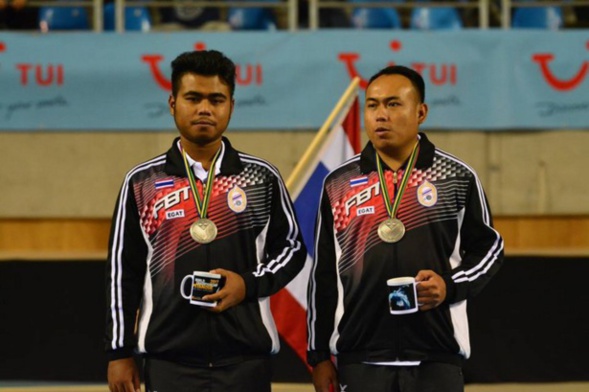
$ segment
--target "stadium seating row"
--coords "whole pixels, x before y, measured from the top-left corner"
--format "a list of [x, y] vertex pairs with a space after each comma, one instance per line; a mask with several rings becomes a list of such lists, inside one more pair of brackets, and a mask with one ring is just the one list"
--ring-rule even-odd
[[[81, 6], [61, 6], [57, 7], [45, 6], [40, 8], [39, 15], [39, 23], [41, 31], [66, 30], [91, 30], [90, 17], [86, 8]], [[276, 20], [270, 8], [256, 8], [230, 8], [228, 14], [228, 22], [233, 30], [269, 30], [276, 29]], [[145, 32], [151, 30], [153, 22], [148, 8], [144, 6], [125, 7], [125, 22], [124, 26], [126, 31], [138, 31]], [[109, 3], [104, 6], [104, 31], [115, 31], [115, 8], [114, 3]]]
[[[63, 7], [44, 6], [39, 9], [39, 24], [42, 31], [63, 30], [91, 30], [90, 20], [87, 9], [79, 6]], [[457, 9], [453, 7], [416, 7], [411, 10], [410, 29], [419, 30], [458, 29], [463, 28], [463, 22]], [[563, 16], [561, 8], [556, 6], [544, 6], [540, 7], [524, 7], [515, 9], [512, 20], [512, 28], [537, 28], [555, 30], [560, 29], [563, 25]], [[276, 30], [277, 23], [276, 18], [271, 8], [255, 7], [239, 8], [229, 8], [227, 15], [228, 25], [234, 30]], [[362, 7], [360, 3], [357, 8], [353, 8], [351, 14], [351, 25], [356, 28], [363, 29], [402, 29], [401, 17], [395, 7], [381, 8]], [[146, 32], [152, 28], [153, 22], [149, 11], [146, 6], [125, 7], [125, 30]], [[115, 30], [115, 11], [113, 2], [104, 5], [104, 31], [110, 31]], [[358, 3], [376, 0], [350, 0]], [[398, 2], [404, 0], [392, 0]]]

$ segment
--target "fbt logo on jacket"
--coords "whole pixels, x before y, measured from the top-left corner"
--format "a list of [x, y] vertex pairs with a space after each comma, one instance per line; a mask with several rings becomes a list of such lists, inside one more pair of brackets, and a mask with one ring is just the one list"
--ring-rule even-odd
[[[345, 212], [346, 216], [350, 217], [350, 209], [355, 206], [360, 207], [364, 204], [370, 201], [374, 196], [378, 196], [380, 193], [380, 189], [378, 182], [369, 187], [364, 189], [360, 192], [351, 196], [349, 199], [345, 201]], [[363, 209], [359, 208], [355, 211], [357, 215], [365, 215], [369, 209], [365, 208]], [[374, 206], [371, 205], [372, 213], [374, 213]], [[362, 213], [358, 214], [358, 210]]]

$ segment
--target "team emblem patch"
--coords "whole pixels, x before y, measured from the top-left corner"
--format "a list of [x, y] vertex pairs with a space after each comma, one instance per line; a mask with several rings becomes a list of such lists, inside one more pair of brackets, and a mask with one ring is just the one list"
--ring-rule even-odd
[[227, 193], [227, 202], [230, 209], [236, 213], [240, 213], [244, 211], [247, 205], [247, 197], [245, 192], [239, 186], [235, 186]]
[[426, 181], [420, 185], [417, 190], [417, 197], [420, 204], [426, 207], [434, 206], [437, 202], [437, 190], [435, 186], [431, 183]]

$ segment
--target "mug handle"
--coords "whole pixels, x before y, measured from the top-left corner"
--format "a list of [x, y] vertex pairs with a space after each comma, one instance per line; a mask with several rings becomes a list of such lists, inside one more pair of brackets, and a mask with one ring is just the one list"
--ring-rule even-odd
[[[183, 279], [181, 283], [180, 290], [182, 297], [186, 299], [191, 299], [191, 293], [190, 295], [186, 295], [184, 291], [185, 283], [187, 279], [191, 279], [189, 280], [193, 281], [193, 275], [186, 275]], [[192, 284], [191, 285], [192, 287]]]

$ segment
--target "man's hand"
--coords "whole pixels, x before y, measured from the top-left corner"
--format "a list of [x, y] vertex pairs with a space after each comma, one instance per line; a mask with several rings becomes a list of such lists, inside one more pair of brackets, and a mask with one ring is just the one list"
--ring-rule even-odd
[[312, 374], [314, 387], [316, 392], [340, 392], [339, 384], [336, 370], [334, 365], [330, 360], [326, 360], [319, 363], [313, 368], [313, 372]]
[[415, 278], [418, 283], [417, 288], [417, 292], [419, 308], [422, 311], [430, 310], [440, 305], [446, 299], [446, 286], [445, 282], [441, 276], [431, 270], [420, 270]]
[[108, 381], [110, 392], [141, 392], [139, 374], [134, 358], [124, 358], [121, 359], [110, 361], [108, 365]]
[[209, 309], [212, 311], [218, 313], [237, 305], [242, 302], [245, 297], [246, 291], [245, 283], [242, 277], [237, 273], [227, 270], [218, 268], [209, 272], [219, 274], [225, 279], [224, 285], [217, 293], [204, 296], [202, 300], [213, 301], [218, 301], [218, 305]]

